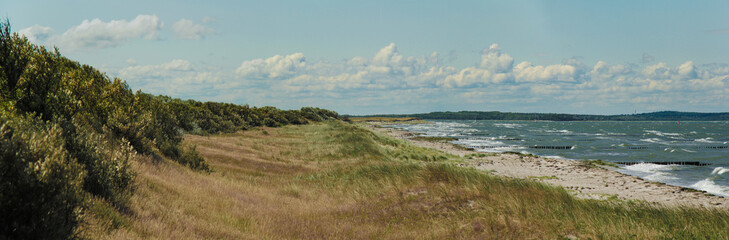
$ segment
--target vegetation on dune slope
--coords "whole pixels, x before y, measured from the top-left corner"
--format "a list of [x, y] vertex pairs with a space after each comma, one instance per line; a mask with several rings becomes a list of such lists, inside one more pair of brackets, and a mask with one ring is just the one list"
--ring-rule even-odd
[[57, 49], [51, 50], [29, 43], [27, 38], [11, 32], [10, 23], [6, 20], [0, 24], [0, 121], [0, 202], [0, 238], [22, 239], [69, 238], [75, 235], [80, 217], [96, 214], [114, 215], [128, 210], [129, 198], [133, 195], [135, 174], [132, 166], [136, 160], [145, 156], [157, 159], [168, 158], [194, 169], [206, 172], [211, 170], [203, 158], [199, 156], [194, 147], [183, 147], [181, 141], [185, 131], [200, 134], [228, 133], [259, 126], [279, 127], [289, 124], [302, 124], [339, 117], [336, 112], [315, 108], [285, 111], [270, 107], [260, 108], [221, 103], [186, 101], [132, 91], [123, 80], [110, 78], [92, 67], [64, 58]]
[[184, 143], [193, 145], [217, 172], [204, 174], [169, 164], [156, 164], [144, 160], [139, 168], [140, 186], [130, 205], [135, 217], [125, 216], [128, 225], [115, 230], [98, 229], [89, 232], [91, 237], [148, 238], [193, 238], [266, 239], [331, 238], [338, 239], [393, 238], [443, 239], [450, 238], [484, 239], [552, 239], [569, 238], [646, 239], [669, 238], [687, 239], [722, 238], [729, 234], [729, 215], [726, 211], [659, 207], [637, 202], [601, 201], [573, 199], [565, 190], [530, 180], [496, 177], [480, 171], [456, 166], [461, 158], [428, 149], [415, 147], [405, 142], [375, 134], [358, 126], [338, 121], [328, 121], [322, 123], [273, 129], [261, 128], [231, 134], [211, 136], [186, 135]]

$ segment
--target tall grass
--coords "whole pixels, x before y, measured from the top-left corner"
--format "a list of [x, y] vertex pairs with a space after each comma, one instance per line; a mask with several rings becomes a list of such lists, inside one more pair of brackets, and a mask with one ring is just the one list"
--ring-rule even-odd
[[218, 136], [186, 136], [184, 143], [197, 146], [197, 150], [216, 171], [212, 173], [196, 172], [170, 162], [143, 161], [138, 165], [140, 183], [136, 194], [131, 200], [131, 215], [122, 220], [106, 221], [119, 225], [118, 229], [89, 233], [93, 237], [145, 238], [252, 238], [256, 239], [331, 238], [337, 239], [392, 238], [541, 239], [580, 238], [631, 239], [677, 238], [682, 239], [720, 239], [729, 237], [729, 215], [728, 211], [685, 208], [668, 208], [637, 202], [596, 201], [575, 199], [563, 189], [524, 179], [514, 179], [495, 176], [473, 169], [457, 167], [458, 157], [410, 145], [406, 142], [375, 134], [358, 126], [336, 121], [317, 124], [258, 129]]

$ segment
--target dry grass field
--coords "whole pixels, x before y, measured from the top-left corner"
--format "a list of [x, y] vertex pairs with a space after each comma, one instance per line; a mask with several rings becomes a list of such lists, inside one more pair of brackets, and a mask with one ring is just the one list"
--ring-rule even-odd
[[619, 239], [643, 239], [676, 238], [680, 239], [727, 238], [729, 234], [729, 215], [727, 211], [680, 208], [668, 209], [637, 202], [580, 200], [573, 198], [563, 189], [546, 185], [534, 180], [497, 177], [477, 170], [459, 167], [454, 164], [465, 159], [433, 150], [415, 147], [406, 142], [378, 135], [362, 127], [338, 121], [329, 121], [324, 123], [276, 128], [260, 128], [231, 134], [211, 136], [186, 135], [185, 143], [194, 146], [215, 170], [210, 173], [194, 171], [167, 160], [141, 159], [134, 166], [138, 173], [136, 191], [127, 210], [115, 210], [101, 204], [88, 206], [93, 214], [85, 216], [81, 234], [90, 238], [146, 239], [451, 239], [581, 239], [596, 238]]

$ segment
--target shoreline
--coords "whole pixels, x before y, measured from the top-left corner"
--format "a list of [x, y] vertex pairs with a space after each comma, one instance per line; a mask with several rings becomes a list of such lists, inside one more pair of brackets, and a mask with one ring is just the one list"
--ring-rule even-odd
[[[467, 159], [459, 166], [466, 167], [472, 167], [499, 176], [536, 180], [552, 185], [562, 187], [577, 198], [602, 200], [643, 201], [669, 207], [676, 207], [681, 206], [707, 208], [729, 208], [729, 198], [712, 195], [702, 191], [655, 182], [647, 181], [638, 177], [618, 172], [615, 168], [604, 166], [590, 165], [583, 161], [540, 157], [531, 155], [523, 155], [504, 153], [485, 153], [486, 156]], [[448, 153], [460, 156], [464, 156], [480, 152], [465, 149], [449, 142], [436, 142], [414, 139], [419, 134], [403, 130], [387, 127], [385, 123], [370, 123], [364, 124], [369, 130], [396, 138], [405, 140], [417, 146], [436, 149]]]

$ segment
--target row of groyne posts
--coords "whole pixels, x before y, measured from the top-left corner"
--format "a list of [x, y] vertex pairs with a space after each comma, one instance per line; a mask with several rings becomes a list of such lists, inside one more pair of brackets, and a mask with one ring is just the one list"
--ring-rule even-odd
[[[649, 163], [663, 165], [684, 165], [699, 166], [703, 166], [712, 165], [709, 163], [704, 163], [697, 161], [672, 161], [670, 162], [615, 162], [616, 164], [627, 165], [633, 165], [643, 163]], [[518, 146], [521, 147], [533, 149], [542, 149], [565, 150], [570, 150], [574, 148], [574, 146]], [[729, 146], [703, 146], [698, 148], [711, 149], [728, 149]], [[479, 146], [479, 148], [488, 149], [503, 148], [509, 146]], [[637, 150], [648, 149], [648, 147], [642, 146], [629, 146], [628, 149]]]
[[[565, 150], [572, 150], [576, 146], [554, 146], [550, 145], [542, 146], [537, 145], [533, 146], [520, 146], [516, 145], [514, 146], [477, 146], [477, 148], [487, 149], [504, 148], [518, 148], [541, 149]], [[626, 147], [608, 147], [604, 149], [614, 149], [623, 148], [631, 150], [646, 150], [651, 148], [647, 146], [628, 146]], [[691, 147], [689, 148], [706, 149], [729, 149], [729, 146], [700, 146], [696, 147]], [[682, 147], [685, 148], [687, 147]]]

